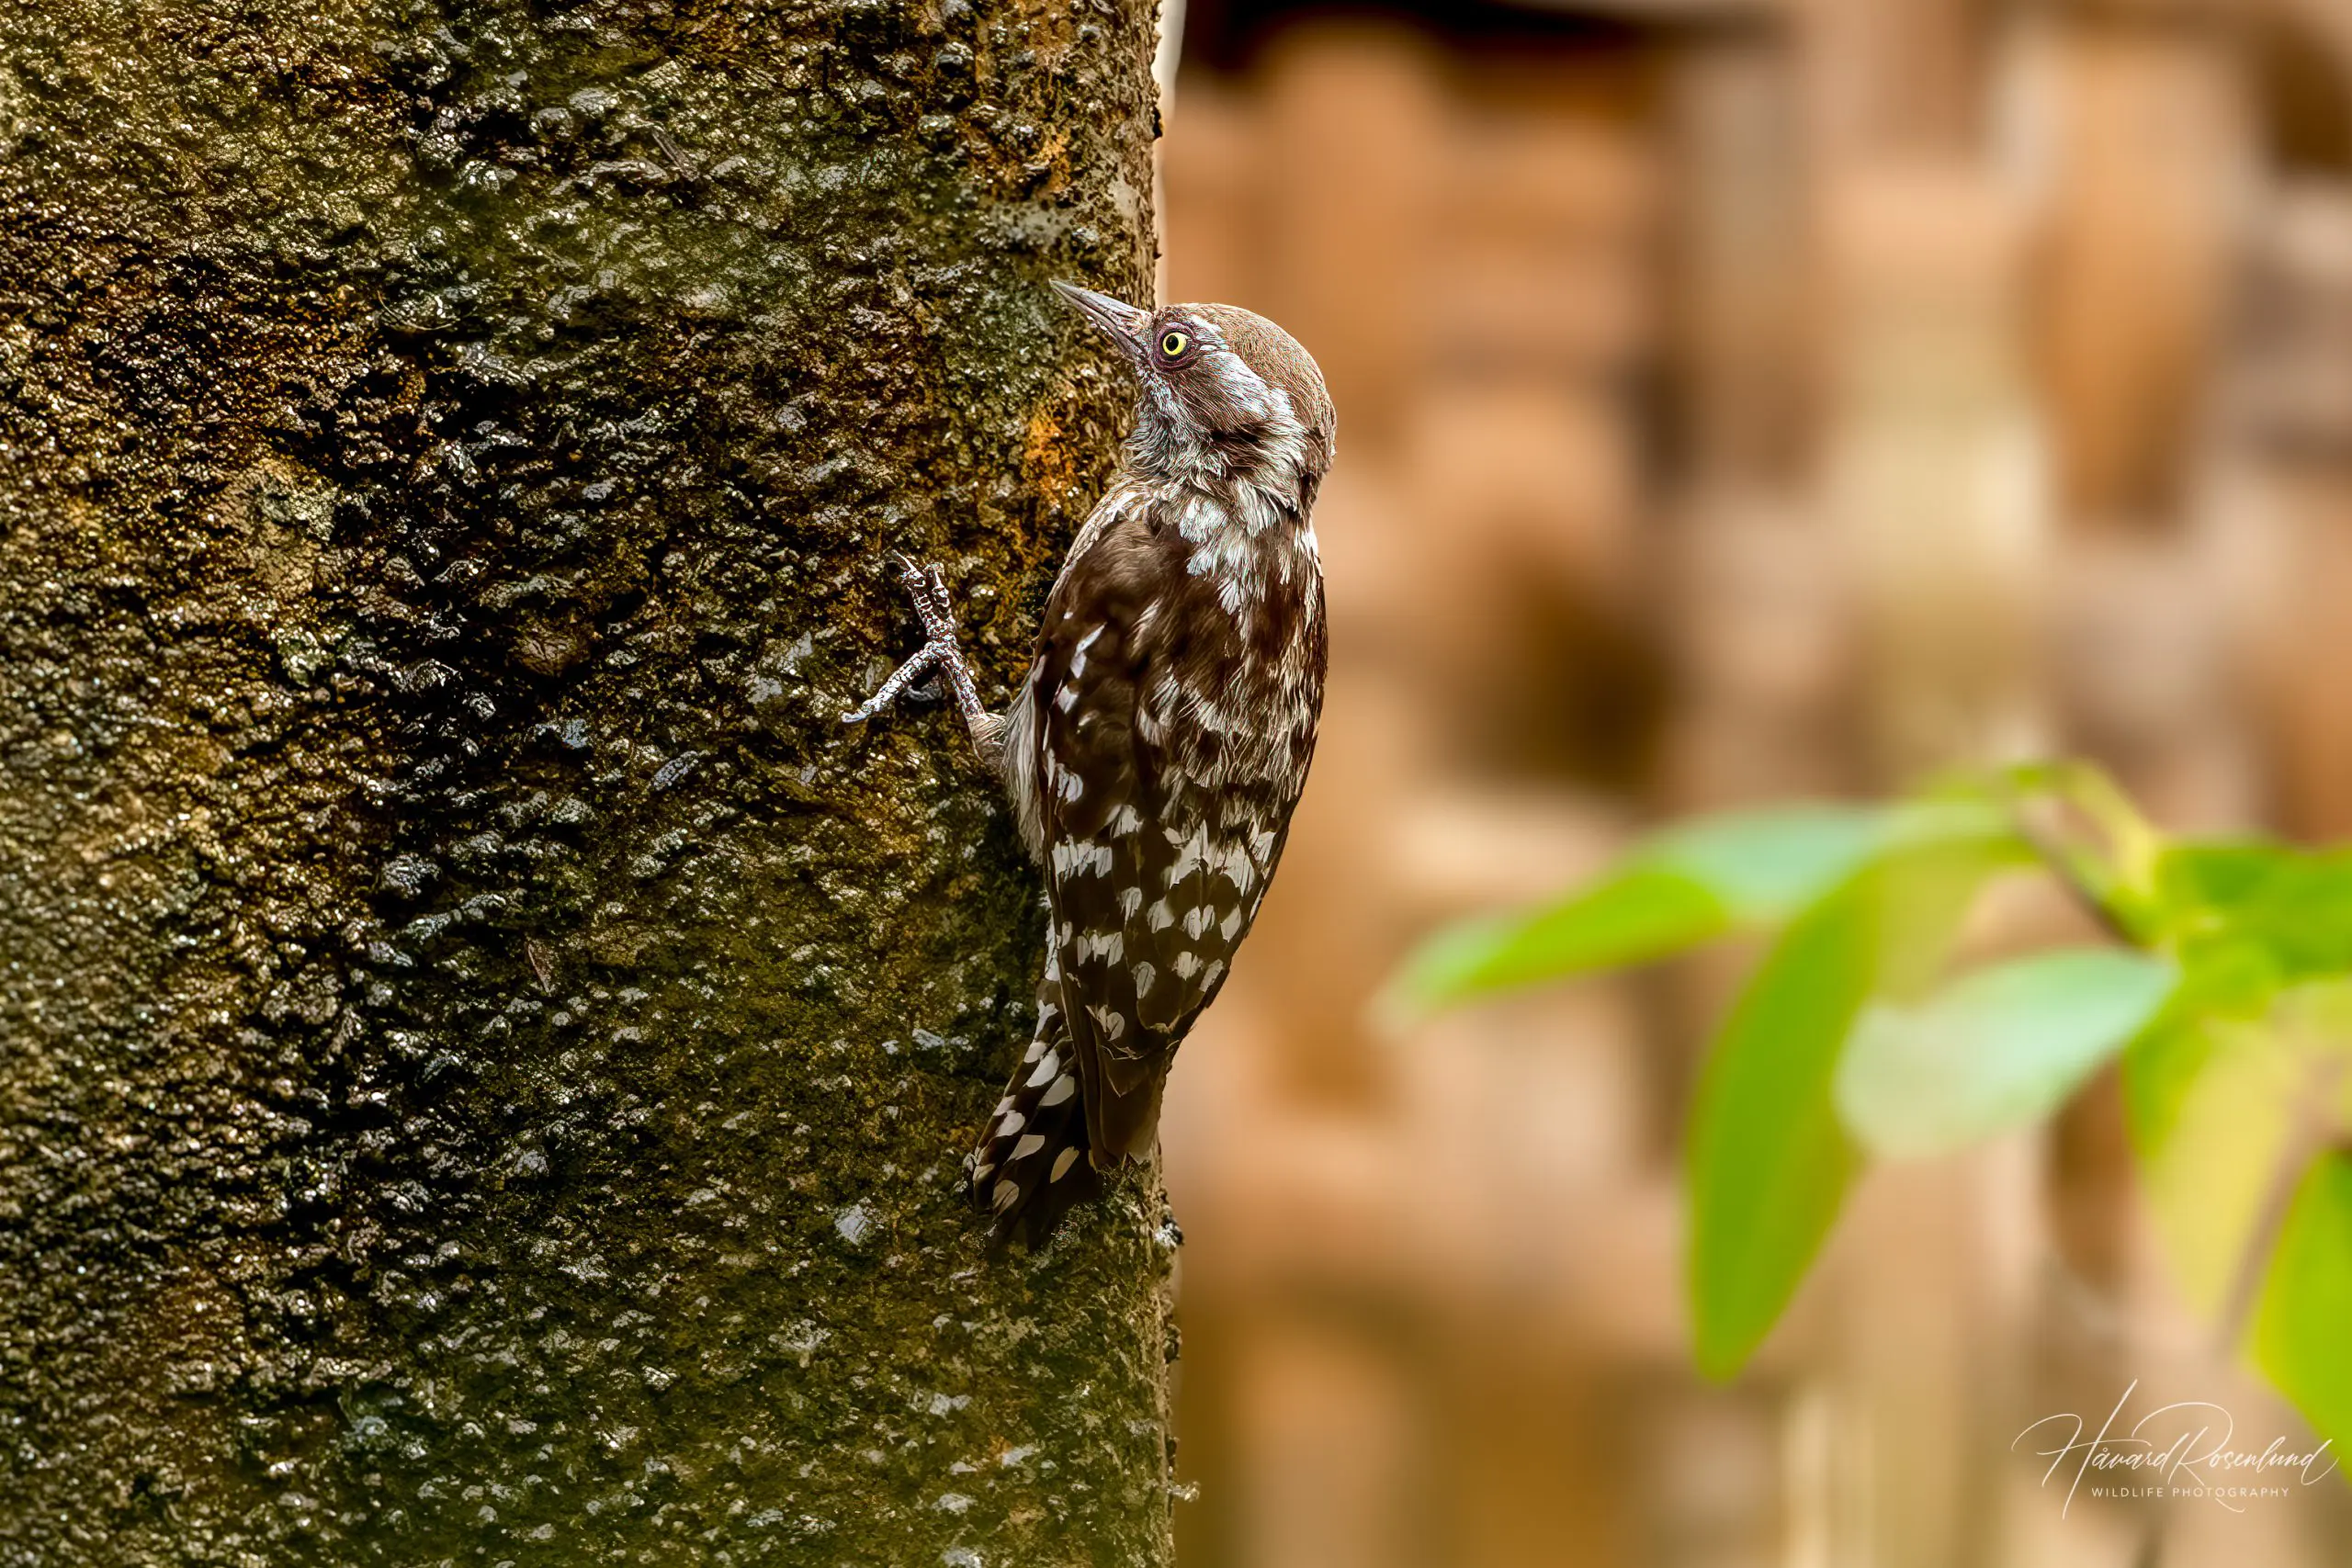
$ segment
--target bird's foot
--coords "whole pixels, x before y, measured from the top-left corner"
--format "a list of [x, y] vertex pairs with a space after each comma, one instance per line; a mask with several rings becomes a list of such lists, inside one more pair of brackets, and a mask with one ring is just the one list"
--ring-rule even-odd
[[958, 644], [952, 604], [938, 566], [919, 565], [910, 557], [899, 556], [900, 580], [911, 599], [927, 637], [924, 646], [901, 664], [861, 706], [842, 716], [845, 724], [864, 723], [889, 705], [919, 677], [935, 668], [941, 671], [968, 725], [981, 712], [975, 680]]

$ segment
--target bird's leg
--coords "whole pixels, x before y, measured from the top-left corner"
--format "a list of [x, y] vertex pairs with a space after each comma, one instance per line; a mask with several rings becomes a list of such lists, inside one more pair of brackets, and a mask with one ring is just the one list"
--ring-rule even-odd
[[980, 702], [973, 674], [958, 646], [952, 604], [938, 567], [920, 565], [901, 555], [901, 581], [913, 603], [926, 636], [925, 645], [898, 668], [859, 709], [843, 716], [843, 723], [862, 723], [890, 705], [913, 680], [935, 666], [944, 677], [958, 711], [976, 746], [983, 746], [997, 726]]

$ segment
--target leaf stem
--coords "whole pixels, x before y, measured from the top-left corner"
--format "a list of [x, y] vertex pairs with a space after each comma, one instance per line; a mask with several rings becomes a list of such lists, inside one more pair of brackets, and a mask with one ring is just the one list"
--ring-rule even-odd
[[[2074, 760], [2012, 767], [1996, 774], [1995, 787], [2007, 807], [2013, 827], [2103, 930], [2126, 945], [2143, 948], [2151, 944], [2147, 934], [2137, 929], [2128, 911], [2145, 908], [2153, 900], [2155, 872], [2165, 839], [2106, 773], [2093, 764]], [[2029, 809], [2037, 796], [2070, 809], [2094, 829], [2108, 852], [2103, 856], [2066, 841], [2062, 832], [2036, 825]]]
[[2104, 897], [2077, 854], [2029, 819], [2021, 803], [2011, 803], [2011, 821], [2016, 831], [2052, 872], [2061, 885], [2104, 931], [2126, 946], [2142, 947], [2145, 943]]

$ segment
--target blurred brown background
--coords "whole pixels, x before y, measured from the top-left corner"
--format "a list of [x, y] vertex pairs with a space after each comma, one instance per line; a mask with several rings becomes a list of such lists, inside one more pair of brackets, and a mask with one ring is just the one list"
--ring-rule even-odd
[[[1292, 8], [1192, 0], [1172, 75], [1163, 160], [1167, 299], [1245, 302], [1289, 325], [1320, 358], [1341, 412], [1340, 457], [1317, 517], [1331, 586], [1334, 660], [1321, 752], [1279, 882], [1232, 986], [1183, 1055], [1168, 1111], [1169, 1185], [1191, 1238], [1183, 1258], [1182, 1547], [1194, 1568], [1515, 1568], [1519, 1565], [2291, 1568], [2352, 1562], [2352, 1491], [2337, 1483], [2253, 1505], [2066, 1502], [2010, 1439], [2053, 1411], [2104, 1412], [2137, 1377], [2144, 1402], [2222, 1400], [2245, 1434], [2303, 1431], [2179, 1304], [2134, 1189], [2110, 1082], [2044, 1135], [1870, 1178], [1787, 1322], [1736, 1386], [1710, 1387], [1688, 1370], [1679, 1270], [1678, 1124], [1705, 1027], [1738, 976], [1737, 954], [1391, 1031], [1371, 1017], [1374, 992], [1413, 940], [1453, 915], [1534, 897], [1593, 869], [1644, 823], [1732, 802], [1879, 792], [1939, 761], [2064, 750], [2097, 756], [2170, 824], [2352, 835], [2352, 0], [1988, 4], [1969, 0], [1622, 0], [1622, 4]], [[2066, 934], [2064, 908], [2021, 897], [1987, 911], [1988, 943]]]

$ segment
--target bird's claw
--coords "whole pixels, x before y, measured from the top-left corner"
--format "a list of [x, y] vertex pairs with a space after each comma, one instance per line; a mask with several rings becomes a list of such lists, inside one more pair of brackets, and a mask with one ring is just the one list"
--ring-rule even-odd
[[927, 636], [923, 646], [903, 662], [860, 707], [842, 716], [844, 725], [865, 722], [891, 703], [916, 678], [936, 665], [956, 671], [962, 666], [952, 604], [940, 568], [920, 563], [903, 552], [897, 553], [902, 581]]

